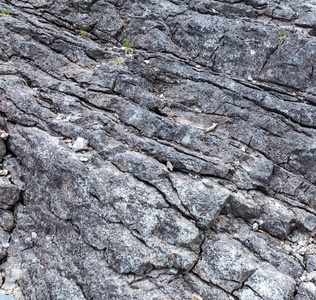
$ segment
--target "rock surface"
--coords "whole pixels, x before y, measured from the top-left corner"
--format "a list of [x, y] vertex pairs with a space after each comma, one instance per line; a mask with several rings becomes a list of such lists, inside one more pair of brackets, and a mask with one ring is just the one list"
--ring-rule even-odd
[[0, 1], [1, 18], [0, 69], [0, 257], [1, 267], [0, 294], [12, 295], [16, 299], [172, 299], [315, 300], [316, 282], [316, 76], [314, 70], [316, 59], [316, 1], [218, 0], [152, 0], [148, 1], [94, 0], [23, 0]]

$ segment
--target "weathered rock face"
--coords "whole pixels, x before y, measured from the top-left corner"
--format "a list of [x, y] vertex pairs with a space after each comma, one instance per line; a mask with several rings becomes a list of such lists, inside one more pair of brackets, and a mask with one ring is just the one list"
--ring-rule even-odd
[[0, 255], [1, 269], [0, 292], [21, 299], [221, 299], [309, 300], [316, 299], [316, 83], [314, 68], [316, 61], [316, 7], [314, 1], [223, 0], [219, 1], [193, 0], [180, 1], [176, 0], [126, 1], [80, 0], [62, 1], [9, 0], [0, 2], [2, 13], [0, 20], [0, 130]]

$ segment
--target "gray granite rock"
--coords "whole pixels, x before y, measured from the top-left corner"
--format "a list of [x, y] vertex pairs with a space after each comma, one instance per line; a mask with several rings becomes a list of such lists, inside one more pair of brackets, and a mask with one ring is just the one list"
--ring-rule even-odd
[[212, 234], [207, 236], [202, 248], [203, 253], [201, 259], [197, 264], [193, 271], [197, 274], [204, 280], [214, 284], [220, 287], [230, 293], [237, 289], [241, 288], [244, 283], [259, 267], [259, 262], [256, 257], [244, 250], [242, 246], [237, 242], [224, 235], [216, 235]]
[[294, 294], [296, 284], [294, 279], [288, 276], [283, 274], [270, 266], [264, 267], [259, 268], [255, 273], [251, 275], [245, 283], [245, 286], [247, 286], [256, 293], [263, 299], [292, 299]]
[[3, 209], [8, 209], [15, 205], [19, 200], [20, 195], [20, 191], [16, 185], [11, 183], [8, 177], [2, 176], [0, 176], [0, 197], [1, 195], [0, 202], [0, 208]]
[[297, 294], [294, 299], [296, 300], [311, 299], [311, 300], [316, 299], [316, 285], [310, 282], [307, 283], [303, 282], [299, 285], [299, 288], [297, 292]]
[[16, 300], [39, 299], [199, 299], [263, 299], [270, 300], [315, 299], [316, 246], [315, 241], [316, 203], [316, 130], [315, 63], [316, 9], [314, 1], [220, 0], [84, 1], [0, 0], [0, 132], [9, 134], [0, 139], [0, 214], [0, 295], [12, 295]]

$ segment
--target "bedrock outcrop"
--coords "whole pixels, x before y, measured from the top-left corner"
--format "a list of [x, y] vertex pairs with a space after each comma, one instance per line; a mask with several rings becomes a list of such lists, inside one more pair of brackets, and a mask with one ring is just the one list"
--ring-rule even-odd
[[0, 2], [0, 162], [0, 294], [13, 296], [17, 300], [143, 299], [282, 300], [316, 300], [316, 86], [316, 1], [220, 0], [150, 0], [146, 1], [98, 0], [8, 0]]

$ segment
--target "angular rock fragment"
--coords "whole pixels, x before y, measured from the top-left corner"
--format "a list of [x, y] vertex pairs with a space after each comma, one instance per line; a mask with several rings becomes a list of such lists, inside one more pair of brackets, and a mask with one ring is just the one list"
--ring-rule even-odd
[[274, 300], [281, 299], [292, 299], [295, 289], [296, 283], [294, 279], [278, 271], [272, 267], [268, 266], [263, 266], [257, 269], [247, 280], [243, 286], [249, 287], [261, 297], [261, 298]]
[[11, 183], [7, 177], [0, 177], [0, 208], [5, 209], [9, 209], [19, 201], [20, 193], [20, 191], [17, 186]]
[[9, 212], [4, 210], [0, 210], [0, 227], [6, 231], [8, 232], [12, 230], [14, 226], [14, 218], [12, 214], [12, 213]]
[[73, 146], [72, 147], [75, 152], [78, 152], [83, 150], [87, 150], [88, 145], [88, 141], [85, 139], [81, 137], [78, 137], [73, 144]]
[[[202, 299], [217, 300], [225, 299], [229, 300], [233, 300], [233, 298], [230, 294], [225, 292], [224, 290], [220, 288], [215, 285], [211, 285], [210, 283], [206, 283], [200, 280], [195, 274], [189, 273], [189, 274], [185, 276], [185, 281], [189, 283], [190, 285]], [[198, 295], [197, 298], [199, 299]]]
[[[298, 221], [297, 215], [295, 213], [294, 208], [293, 210], [289, 207], [285, 205], [280, 201], [266, 196], [259, 192], [252, 192], [248, 193], [238, 192], [237, 194], [233, 194], [229, 201], [229, 205], [226, 209], [237, 217], [241, 217], [245, 220], [252, 222], [256, 221], [258, 228], [267, 232], [273, 236], [283, 240], [286, 238], [297, 225]], [[306, 221], [306, 226], [314, 227], [310, 224], [309, 226]], [[313, 221], [312, 215], [308, 217]], [[300, 215], [304, 214], [303, 212], [299, 211]], [[306, 218], [309, 213], [305, 213]]]
[[3, 132], [2, 134], [1, 132], [0, 138], [3, 140], [7, 140], [9, 136], [9, 134], [5, 132]]
[[0, 170], [0, 176], [7, 176], [8, 174], [8, 170]]
[[306, 264], [306, 268], [308, 272], [316, 271], [316, 256], [315, 251], [309, 251], [307, 252], [306, 252], [304, 256]]
[[202, 247], [203, 252], [202, 257], [193, 270], [197, 274], [204, 280], [221, 287], [221, 288], [230, 293], [243, 286], [244, 282], [261, 266], [257, 258], [243, 249], [242, 245], [226, 236], [222, 235], [208, 234]]
[[202, 228], [206, 229], [210, 227], [220, 213], [223, 207], [231, 196], [231, 193], [225, 188], [208, 179], [200, 180], [195, 180], [187, 177], [181, 176], [170, 176], [173, 186], [176, 190], [182, 204], [198, 222], [197, 224]]
[[240, 242], [258, 258], [270, 263], [273, 266], [279, 271], [291, 277], [296, 278], [300, 277], [303, 272], [303, 268], [300, 262], [296, 258], [292, 256], [293, 250], [292, 248], [267, 234], [259, 230], [259, 231], [254, 232], [251, 227], [246, 224], [242, 219], [235, 219], [230, 215], [225, 216], [220, 216], [217, 221], [216, 231], [226, 233], [228, 233], [231, 237]]
[[299, 285], [299, 288], [297, 292], [297, 294], [294, 299], [297, 300], [303, 300], [308, 299], [312, 300], [316, 299], [316, 285], [310, 282], [307, 283], [303, 282]]

